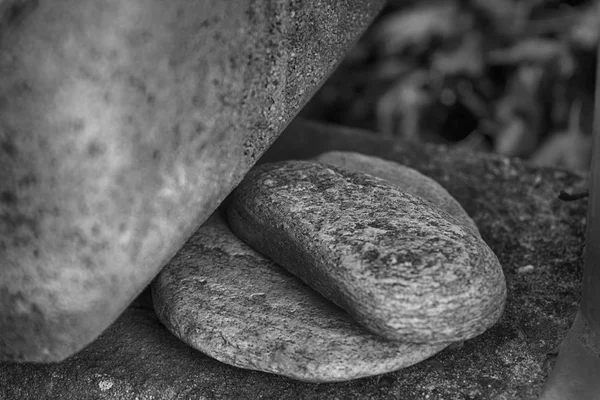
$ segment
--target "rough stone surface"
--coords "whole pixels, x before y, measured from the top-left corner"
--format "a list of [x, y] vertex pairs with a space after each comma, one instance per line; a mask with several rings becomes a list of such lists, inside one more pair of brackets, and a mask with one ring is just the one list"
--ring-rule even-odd
[[182, 249], [163, 269], [152, 284], [152, 294], [155, 310], [160, 320], [180, 339], [211, 357], [235, 366], [280, 374], [304, 381], [323, 382], [342, 381], [394, 371], [421, 361], [442, 350], [446, 345], [411, 344], [387, 341], [369, 332], [353, 320], [346, 312], [329, 301], [284, 269], [248, 246], [233, 234], [220, 214], [216, 213], [194, 234]]
[[382, 6], [383, 0], [336, 0], [319, 3], [293, 0], [200, 1], [196, 0], [99, 1], [95, 0], [13, 1], [0, 1], [0, 274], [0, 359], [47, 361], [59, 360], [77, 351], [100, 334], [141, 291], [225, 197], [303, 105]]
[[345, 310], [370, 331], [388, 339], [420, 343], [445, 343], [468, 339], [481, 333], [497, 321], [502, 312], [506, 295], [506, 289], [502, 269], [495, 255], [482, 240], [428, 201], [404, 192], [388, 181], [369, 175], [315, 162], [301, 161], [287, 161], [253, 167], [231, 195], [227, 210], [228, 220], [234, 233], [254, 248], [272, 259]]
[[131, 400], [136, 399], [172, 400], [195, 399], [350, 399], [451, 400], [536, 400], [542, 385], [555, 359], [553, 353], [573, 321], [579, 301], [586, 212], [586, 201], [562, 202], [556, 198], [560, 190], [579, 190], [584, 181], [581, 176], [564, 170], [534, 167], [514, 159], [454, 150], [442, 146], [416, 145], [379, 138], [374, 134], [331, 126], [294, 122], [282, 135], [266, 156], [269, 161], [285, 158], [309, 158], [330, 150], [360, 151], [398, 162], [416, 169], [439, 182], [457, 199], [477, 224], [483, 238], [497, 255], [503, 267], [507, 283], [508, 295], [504, 313], [499, 322], [483, 334], [460, 345], [452, 345], [429, 359], [397, 372], [340, 383], [315, 384], [296, 381], [285, 377], [232, 367], [210, 358], [186, 345], [160, 324], [153, 310], [149, 293], [145, 292], [95, 341], [82, 351], [62, 362], [48, 365], [0, 363], [0, 399], [42, 400], [57, 398], [68, 400], [109, 399]]
[[477, 227], [473, 221], [458, 202], [438, 183], [432, 179], [413, 169], [389, 160], [354, 152], [331, 151], [322, 154], [315, 158], [316, 161], [372, 175], [389, 181], [395, 185], [401, 190], [429, 201], [455, 218], [465, 226], [472, 230], [475, 234], [480, 235]]

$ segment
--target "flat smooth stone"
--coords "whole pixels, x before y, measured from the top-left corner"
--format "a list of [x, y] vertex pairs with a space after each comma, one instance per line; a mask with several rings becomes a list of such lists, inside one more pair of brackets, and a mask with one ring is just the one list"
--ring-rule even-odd
[[476, 225], [457, 200], [452, 197], [444, 187], [434, 180], [416, 170], [393, 161], [389, 161], [384, 159], [355, 152], [333, 151], [321, 154], [314, 159], [319, 162], [364, 173], [384, 179], [394, 184], [401, 190], [429, 201], [434, 205], [449, 214], [478, 235], [481, 235]]
[[470, 338], [480, 334], [496, 322], [501, 315], [506, 297], [506, 286], [502, 269], [495, 255], [482, 239], [455, 222], [428, 201], [401, 191], [390, 182], [365, 174], [307, 161], [284, 161], [253, 168], [231, 195], [228, 210], [229, 223], [235, 234], [256, 249], [269, 257], [348, 312], [357, 321], [371, 331], [388, 339], [424, 343], [446, 343]]
[[320, 382], [339, 381], [390, 372], [419, 362], [442, 350], [446, 345], [415, 344], [387, 341], [371, 333], [358, 324], [344, 311], [307, 286], [300, 280], [238, 239], [230, 230], [222, 218], [215, 214], [201, 227], [152, 283], [152, 295], [156, 314], [172, 333], [191, 346], [225, 363], [244, 368], [279, 374], [300, 380]]

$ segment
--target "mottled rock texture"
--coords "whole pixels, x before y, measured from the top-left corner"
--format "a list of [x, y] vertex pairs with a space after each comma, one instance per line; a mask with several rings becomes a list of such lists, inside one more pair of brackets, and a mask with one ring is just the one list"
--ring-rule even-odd
[[388, 339], [420, 343], [445, 343], [468, 339], [481, 333], [495, 323], [501, 315], [506, 297], [506, 288], [501, 266], [490, 248], [477, 236], [426, 200], [401, 191], [390, 182], [373, 176], [315, 162], [301, 161], [287, 161], [258, 166], [252, 169], [230, 196], [227, 213], [231, 228], [237, 236], [290, 271], [327, 298], [346, 310], [357, 321], [371, 331]]
[[62, 362], [48, 365], [0, 363], [0, 398], [37, 400], [140, 399], [168, 400], [181, 399], [281, 399], [468, 400], [537, 400], [540, 389], [554, 361], [552, 352], [565, 336], [577, 309], [581, 279], [581, 252], [584, 242], [586, 200], [565, 203], [556, 198], [560, 190], [577, 190], [584, 181], [581, 176], [564, 170], [534, 167], [514, 159], [455, 150], [443, 146], [421, 145], [381, 138], [372, 133], [297, 121], [286, 130], [266, 154], [266, 160], [310, 158], [329, 150], [361, 151], [412, 167], [439, 182], [465, 209], [477, 224], [483, 238], [497, 255], [504, 269], [508, 292], [505, 310], [499, 322], [481, 335], [458, 345], [451, 346], [425, 361], [393, 373], [346, 382], [321, 384], [307, 383], [272, 374], [236, 368], [217, 361], [193, 349], [171, 334], [159, 321], [155, 315], [149, 293], [145, 292], [95, 341], [82, 351]]
[[230, 365], [284, 375], [299, 380], [318, 382], [342, 381], [394, 371], [421, 361], [444, 349], [445, 345], [412, 344], [387, 341], [371, 333], [354, 321], [347, 313], [313, 290], [292, 274], [248, 246], [233, 234], [222, 217], [216, 212], [192, 237], [159, 274], [152, 284], [152, 294], [155, 310], [160, 320], [181, 340], [206, 354]]
[[327, 164], [369, 174], [386, 180], [394, 184], [401, 190], [429, 201], [440, 209], [445, 211], [479, 236], [478, 228], [459, 203], [437, 182], [412, 168], [384, 159], [355, 152], [330, 151], [320, 155], [314, 160]]
[[130, 303], [199, 226], [210, 215], [317, 88], [381, 7], [383, 0], [336, 0], [318, 3], [292, 0], [273, 1], [121, 0], [57, 0], [51, 1], [5, 0], [0, 2], [0, 332], [0, 359], [43, 361], [62, 360], [96, 338]]

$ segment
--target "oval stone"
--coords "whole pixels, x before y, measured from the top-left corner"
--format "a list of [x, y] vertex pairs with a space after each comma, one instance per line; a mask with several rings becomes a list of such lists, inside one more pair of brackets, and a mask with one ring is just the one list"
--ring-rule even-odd
[[239, 367], [284, 375], [299, 380], [325, 382], [346, 380], [389, 372], [411, 365], [429, 357], [447, 346], [443, 344], [416, 344], [388, 341], [371, 333], [357, 323], [344, 311], [307, 286], [300, 280], [238, 239], [230, 230], [223, 219], [215, 214], [198, 230], [182, 249], [160, 273], [151, 286], [156, 314], [172, 333], [191, 346], [223, 362]]
[[361, 172], [384, 179], [394, 184], [401, 190], [429, 201], [440, 209], [445, 211], [474, 233], [480, 235], [477, 226], [460, 204], [444, 187], [434, 180], [414, 169], [392, 161], [385, 160], [381, 158], [362, 154], [356, 152], [332, 151], [323, 153], [315, 158], [319, 162]]
[[348, 312], [357, 321], [371, 331], [388, 339], [424, 343], [446, 343], [470, 338], [480, 334], [496, 322], [502, 312], [506, 296], [506, 286], [502, 269], [495, 255], [484, 241], [426, 200], [401, 191], [388, 181], [365, 174], [307, 161], [286, 161], [262, 165], [251, 170], [229, 198], [228, 217], [231, 228], [238, 237], [288, 270]]

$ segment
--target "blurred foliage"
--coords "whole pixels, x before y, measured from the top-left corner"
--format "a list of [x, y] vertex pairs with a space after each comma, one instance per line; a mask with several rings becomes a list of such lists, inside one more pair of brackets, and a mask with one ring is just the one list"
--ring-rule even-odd
[[595, 54], [599, 28], [598, 9], [600, 1], [504, 0], [430, 0], [426, 1], [390, 0], [385, 10], [303, 111], [305, 116], [345, 125], [369, 129], [384, 135], [397, 136], [407, 139], [442, 143], [480, 151], [489, 151], [526, 158], [538, 164], [560, 166], [576, 169], [587, 169], [591, 158], [591, 138], [596, 58]]

